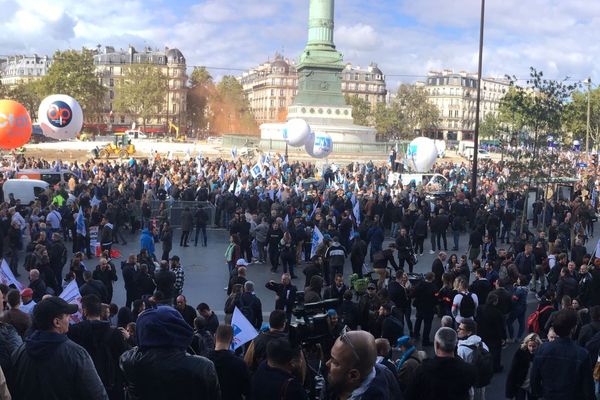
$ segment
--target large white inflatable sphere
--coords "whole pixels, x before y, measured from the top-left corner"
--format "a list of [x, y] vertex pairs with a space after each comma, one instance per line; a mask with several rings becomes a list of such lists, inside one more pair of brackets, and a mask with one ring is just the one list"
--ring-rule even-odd
[[46, 136], [56, 139], [63, 140], [74, 138], [81, 130], [83, 125], [83, 113], [80, 105], [75, 99], [69, 96], [57, 94], [46, 97], [41, 103], [38, 112], [38, 117], [41, 129]]
[[443, 140], [436, 140], [434, 141], [437, 151], [438, 157], [442, 158], [445, 156], [446, 148], [446, 142]]
[[411, 171], [420, 172], [428, 172], [434, 164], [438, 155], [438, 151], [436, 147], [435, 143], [432, 139], [424, 137], [418, 137], [409, 143], [406, 153], [407, 166]]
[[316, 158], [326, 158], [332, 153], [333, 149], [333, 143], [332, 139], [330, 135], [326, 133], [311, 133], [305, 145], [305, 149], [310, 156]]
[[311, 131], [310, 127], [306, 121], [302, 119], [290, 119], [287, 123], [283, 133], [284, 138], [290, 146], [297, 147], [301, 147], [306, 143], [307, 139], [310, 135]]

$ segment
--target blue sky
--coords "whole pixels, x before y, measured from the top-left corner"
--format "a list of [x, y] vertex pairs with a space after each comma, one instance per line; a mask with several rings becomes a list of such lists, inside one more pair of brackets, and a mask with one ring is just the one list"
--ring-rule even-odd
[[[277, 50], [291, 59], [296, 59], [305, 44], [309, 0], [123, 0], [116, 2], [101, 0], [0, 0], [5, 17], [0, 24], [0, 54], [51, 54], [57, 49], [94, 47], [98, 44], [124, 48], [131, 44], [138, 48], [148, 45], [154, 48], [178, 47], [186, 57], [189, 65], [233, 68], [229, 71], [215, 70], [210, 71], [217, 77], [225, 73], [238, 74], [235, 70], [252, 67], [272, 57]], [[363, 67], [375, 61], [388, 76], [388, 88], [394, 90], [401, 81], [412, 82], [432, 69], [477, 70], [480, 0], [337, 0], [335, 40], [346, 61]], [[595, 62], [600, 52], [600, 2], [580, 0], [487, 0], [484, 60], [484, 75], [500, 77], [508, 74], [526, 78], [530, 65], [542, 70], [551, 78], [584, 79], [591, 75], [593, 82], [600, 82], [600, 71]]]

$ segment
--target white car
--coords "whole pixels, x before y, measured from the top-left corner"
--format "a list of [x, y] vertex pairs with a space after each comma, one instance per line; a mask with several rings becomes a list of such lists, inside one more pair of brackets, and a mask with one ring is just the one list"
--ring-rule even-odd
[[127, 134], [132, 138], [137, 139], [147, 139], [148, 137], [145, 133], [140, 130], [128, 130], [124, 132]]
[[223, 138], [221, 137], [209, 136], [207, 139], [207, 143], [218, 144], [218, 145], [222, 145], [223, 141]]

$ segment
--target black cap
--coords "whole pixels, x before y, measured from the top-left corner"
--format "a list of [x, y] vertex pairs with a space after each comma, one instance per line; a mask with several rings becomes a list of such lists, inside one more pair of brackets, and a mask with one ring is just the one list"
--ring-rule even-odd
[[48, 329], [52, 326], [52, 321], [56, 318], [66, 314], [70, 315], [76, 313], [79, 309], [78, 304], [70, 304], [61, 298], [53, 296], [43, 300], [36, 305], [33, 310], [33, 326], [37, 329], [43, 330]]

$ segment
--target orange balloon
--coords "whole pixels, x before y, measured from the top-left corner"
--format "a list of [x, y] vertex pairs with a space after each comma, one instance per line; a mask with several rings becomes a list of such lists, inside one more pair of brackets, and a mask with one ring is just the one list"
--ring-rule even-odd
[[13, 100], [0, 100], [0, 148], [8, 150], [20, 147], [29, 142], [32, 132], [32, 123], [29, 113], [23, 105]]

